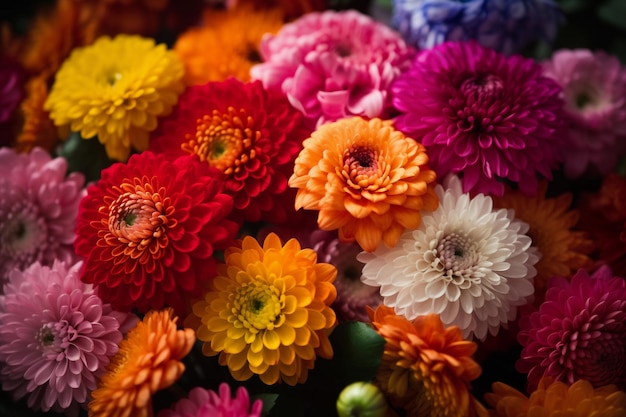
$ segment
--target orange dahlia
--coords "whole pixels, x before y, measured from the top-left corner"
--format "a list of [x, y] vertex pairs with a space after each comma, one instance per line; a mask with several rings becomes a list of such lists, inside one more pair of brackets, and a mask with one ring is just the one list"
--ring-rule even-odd
[[493, 409], [480, 413], [480, 417], [549, 417], [553, 416], [582, 417], [621, 417], [626, 415], [626, 393], [618, 390], [615, 386], [609, 385], [594, 389], [590, 383], [584, 380], [579, 380], [571, 385], [548, 378], [542, 378], [537, 389], [528, 397], [515, 389], [501, 382], [493, 383], [493, 392], [485, 394], [486, 401]]
[[296, 209], [318, 210], [318, 226], [324, 230], [338, 230], [341, 241], [355, 241], [366, 251], [373, 252], [382, 240], [389, 247], [394, 247], [404, 229], [415, 228], [421, 223], [420, 210], [435, 210], [439, 204], [434, 189], [435, 173], [427, 167], [428, 159], [425, 148], [419, 143], [393, 128], [390, 121], [384, 121], [378, 118], [367, 120], [360, 117], [352, 117], [321, 125], [303, 143], [304, 147], [295, 161], [294, 173], [289, 180], [289, 186], [298, 189], [295, 204]]
[[262, 60], [258, 49], [262, 36], [266, 33], [276, 33], [283, 24], [282, 12], [278, 9], [255, 9], [249, 5], [242, 5], [229, 10], [206, 10], [202, 25], [188, 29], [178, 37], [173, 48], [185, 65], [185, 80], [188, 85], [203, 84], [209, 81], [221, 81], [233, 76], [243, 81], [250, 80], [250, 68]]
[[151, 398], [154, 393], [170, 386], [179, 379], [186, 368], [181, 361], [191, 350], [195, 341], [193, 329], [177, 329], [177, 317], [174, 317], [171, 308], [159, 311], [150, 311], [128, 334], [127, 338], [120, 343], [120, 348], [100, 382], [97, 389], [92, 394], [92, 400], [88, 405], [90, 417], [152, 417]]
[[305, 382], [317, 356], [329, 359], [334, 355], [328, 336], [336, 321], [335, 313], [330, 307], [336, 296], [336, 290], [333, 284], [336, 274], [336, 268], [330, 264], [318, 263], [315, 251], [301, 248], [297, 240], [291, 239], [283, 246], [277, 235], [270, 233], [261, 246], [253, 237], [245, 236], [240, 246], [228, 248], [225, 253], [225, 264], [218, 266], [218, 276], [208, 283], [209, 287], [203, 299], [195, 304], [188, 323], [195, 323], [198, 340], [204, 341], [203, 354], [210, 356], [219, 355], [220, 364], [227, 365], [232, 376], [239, 381], [247, 380], [255, 374], [268, 385], [282, 381], [290, 385]]
[[375, 330], [386, 340], [381, 366], [375, 378], [392, 403], [407, 410], [409, 415], [439, 417], [466, 417], [474, 415], [477, 402], [470, 394], [470, 382], [480, 376], [481, 368], [471, 357], [477, 348], [476, 343], [463, 339], [461, 330], [455, 326], [445, 328], [438, 315], [432, 314], [417, 317], [412, 322], [402, 316], [396, 315], [391, 307], [380, 305], [377, 309], [368, 311]]
[[514, 209], [515, 217], [529, 224], [528, 234], [541, 254], [539, 261], [535, 266], [537, 274], [534, 280], [535, 294], [535, 303], [541, 303], [546, 290], [547, 281], [554, 276], [571, 277], [579, 268], [590, 268], [593, 262], [589, 256], [594, 246], [593, 242], [585, 232], [578, 230], [573, 230], [579, 221], [580, 215], [578, 210], [571, 209], [572, 199], [572, 194], [565, 193], [553, 198], [546, 198], [547, 183], [543, 182], [539, 187], [537, 194], [533, 198], [518, 191], [508, 191], [501, 197], [494, 197], [494, 205], [499, 208]]

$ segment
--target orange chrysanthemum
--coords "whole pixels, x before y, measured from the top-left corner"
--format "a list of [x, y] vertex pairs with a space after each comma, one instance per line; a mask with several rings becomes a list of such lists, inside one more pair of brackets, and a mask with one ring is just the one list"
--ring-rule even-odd
[[257, 10], [248, 5], [242, 5], [230, 10], [221, 11], [208, 9], [205, 13], [202, 26], [191, 28], [179, 36], [173, 48], [184, 63], [186, 71], [185, 80], [188, 85], [203, 84], [209, 81], [221, 81], [233, 76], [243, 81], [250, 80], [250, 68], [262, 60], [258, 49], [262, 36], [266, 33], [276, 33], [281, 27], [283, 23], [283, 16], [279, 9], [265, 9]]
[[528, 235], [533, 239], [533, 245], [537, 247], [541, 254], [541, 258], [535, 266], [537, 274], [534, 280], [535, 292], [535, 302], [540, 304], [545, 293], [548, 280], [555, 276], [570, 277], [580, 268], [590, 268], [593, 264], [589, 256], [594, 246], [593, 242], [585, 232], [573, 229], [579, 221], [580, 213], [576, 210], [571, 209], [572, 199], [572, 194], [565, 193], [553, 198], [546, 198], [547, 183], [543, 182], [540, 186], [537, 193], [534, 197], [530, 197], [518, 191], [508, 191], [501, 197], [494, 197], [494, 206], [501, 208], [514, 209], [515, 217], [529, 224], [529, 230]]
[[352, 117], [321, 125], [311, 136], [303, 142], [304, 148], [296, 159], [294, 172], [289, 181], [290, 186], [298, 189], [295, 204], [296, 209], [318, 210], [318, 226], [324, 230], [339, 230], [340, 239], [347, 242], [356, 241], [365, 251], [373, 252], [382, 240], [388, 247], [394, 247], [404, 230], [415, 228], [421, 223], [420, 210], [436, 210], [438, 202], [434, 189], [436, 174], [427, 166], [428, 158], [425, 148], [419, 143], [393, 128], [390, 121], [384, 121], [378, 118], [367, 120], [360, 117]]
[[623, 417], [626, 413], [626, 393], [618, 390], [615, 386], [610, 385], [594, 389], [590, 383], [584, 380], [579, 380], [570, 385], [559, 381], [555, 382], [551, 377], [546, 377], [541, 380], [537, 389], [528, 397], [515, 389], [501, 382], [493, 383], [493, 392], [485, 395], [486, 401], [493, 409], [479, 413], [481, 417], [550, 417], [554, 416], [581, 417]]
[[209, 282], [209, 288], [204, 298], [193, 306], [193, 314], [188, 320], [196, 326], [198, 339], [204, 341], [203, 354], [210, 356], [219, 355], [220, 364], [227, 365], [233, 377], [239, 381], [244, 381], [257, 374], [263, 382], [269, 385], [282, 381], [290, 385], [305, 382], [317, 356], [329, 359], [333, 357], [333, 350], [327, 335], [336, 323], [335, 312], [329, 307], [336, 298], [336, 290], [333, 284], [337, 271], [333, 265], [317, 262], [317, 254], [311, 249], [302, 249], [297, 240], [291, 239], [283, 246], [277, 235], [270, 233], [261, 246], [254, 238], [246, 236], [239, 247], [231, 247], [225, 253], [225, 264], [218, 267], [218, 276]]
[[476, 343], [463, 339], [461, 330], [455, 326], [445, 328], [438, 315], [432, 314], [417, 317], [413, 322], [396, 314], [391, 307], [381, 305], [374, 311], [369, 311], [371, 321], [376, 330], [386, 340], [381, 366], [376, 377], [377, 382], [388, 397], [394, 404], [407, 410], [409, 415], [439, 417], [466, 417], [474, 415], [477, 402], [470, 394], [470, 382], [480, 376], [481, 368], [471, 357], [477, 348]]
[[89, 404], [89, 417], [145, 417], [152, 416], [151, 397], [157, 391], [168, 387], [178, 380], [186, 368], [181, 361], [190, 351], [195, 341], [194, 331], [190, 329], [177, 330], [177, 317], [173, 317], [173, 310], [166, 309], [159, 311], [151, 310], [128, 334], [127, 338], [120, 343], [120, 348], [100, 382], [97, 389], [92, 393], [92, 400]]

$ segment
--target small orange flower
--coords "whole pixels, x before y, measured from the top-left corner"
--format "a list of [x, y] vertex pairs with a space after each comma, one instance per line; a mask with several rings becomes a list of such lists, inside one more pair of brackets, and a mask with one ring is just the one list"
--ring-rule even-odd
[[493, 383], [493, 392], [485, 395], [486, 402], [494, 409], [481, 412], [479, 417], [547, 417], [556, 416], [579, 417], [621, 417], [626, 415], [626, 393], [618, 390], [616, 386], [610, 385], [594, 389], [590, 383], [584, 380], [579, 380], [571, 385], [558, 381], [554, 382], [551, 377], [546, 377], [541, 380], [537, 389], [528, 397], [515, 389], [501, 382]]
[[373, 252], [382, 240], [388, 247], [394, 247], [404, 230], [415, 228], [421, 223], [420, 210], [435, 210], [439, 203], [434, 192], [435, 172], [427, 167], [428, 159], [425, 148], [419, 143], [393, 128], [390, 121], [384, 121], [378, 118], [367, 120], [360, 117], [352, 117], [321, 125], [311, 136], [303, 142], [304, 148], [296, 159], [294, 172], [289, 181], [290, 186], [298, 189], [295, 204], [296, 209], [318, 210], [318, 226], [324, 230], [339, 230], [340, 239], [347, 242], [356, 241], [365, 251]]
[[150, 311], [128, 334], [127, 338], [120, 343], [120, 348], [96, 389], [92, 394], [92, 400], [89, 404], [89, 417], [145, 417], [152, 416], [151, 397], [157, 391], [168, 387], [178, 380], [186, 368], [181, 361], [190, 351], [195, 341], [193, 329], [177, 330], [177, 318], [173, 316], [173, 310], [166, 309], [161, 311]]
[[409, 415], [439, 417], [466, 417], [474, 415], [477, 402], [469, 393], [469, 383], [480, 375], [482, 368], [471, 358], [477, 347], [475, 342], [464, 340], [460, 329], [455, 326], [445, 328], [438, 315], [432, 314], [418, 317], [412, 321], [395, 314], [392, 308], [381, 304], [375, 311], [369, 311], [371, 322], [377, 331], [386, 341], [381, 366], [376, 377], [377, 381], [383, 390], [394, 404], [407, 410]]

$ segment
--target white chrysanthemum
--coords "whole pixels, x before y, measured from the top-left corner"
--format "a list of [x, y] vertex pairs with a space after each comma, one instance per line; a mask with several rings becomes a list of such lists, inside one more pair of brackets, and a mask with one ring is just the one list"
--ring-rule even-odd
[[537, 273], [534, 267], [540, 256], [527, 234], [529, 225], [515, 218], [512, 210], [502, 209], [494, 210], [491, 197], [480, 194], [473, 198], [463, 192], [458, 177], [449, 177], [444, 186], [436, 185], [436, 191], [441, 205], [434, 212], [424, 215], [418, 229], [405, 231], [395, 248], [388, 248], [382, 245], [372, 253], [363, 252], [358, 255], [359, 261], [365, 263], [361, 279], [366, 284], [380, 287], [383, 303], [395, 309], [396, 313], [411, 320], [418, 316], [433, 313], [439, 314], [444, 324], [459, 326], [465, 338], [475, 337], [484, 341], [488, 331], [495, 336], [501, 325], [515, 319], [517, 307], [526, 304], [534, 291], [532, 280]]

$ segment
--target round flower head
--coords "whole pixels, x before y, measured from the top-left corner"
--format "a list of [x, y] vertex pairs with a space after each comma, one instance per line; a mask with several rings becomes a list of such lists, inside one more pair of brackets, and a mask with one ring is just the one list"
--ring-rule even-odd
[[552, 42], [557, 34], [558, 25], [563, 21], [563, 15], [557, 3], [552, 0], [429, 0], [393, 0], [392, 9], [391, 25], [396, 28], [408, 43], [421, 49], [431, 48], [446, 41], [462, 41], [475, 40], [484, 46], [505, 54], [520, 53], [527, 46], [536, 41]]
[[225, 383], [220, 383], [218, 392], [198, 387], [193, 388], [189, 393], [188, 397], [180, 400], [171, 409], [163, 410], [156, 415], [159, 417], [260, 417], [262, 412], [263, 404], [261, 400], [257, 399], [251, 404], [250, 398], [247, 389], [242, 386], [238, 387], [235, 397], [231, 397], [231, 391], [229, 385]]
[[4, 295], [0, 297], [0, 380], [4, 391], [12, 391], [16, 399], [25, 397], [28, 407], [49, 411], [77, 413], [80, 406], [85, 406], [111, 358], [118, 350], [118, 343], [122, 340], [124, 327], [134, 325], [134, 317], [114, 311], [97, 296], [92, 286], [81, 282], [79, 278], [80, 262], [71, 266], [57, 260], [49, 267], [36, 262], [23, 271], [13, 270], [9, 281], [4, 287]]
[[317, 356], [330, 359], [334, 353], [327, 335], [336, 322], [335, 313], [330, 307], [336, 296], [336, 291], [333, 283], [337, 270], [330, 264], [316, 263], [316, 253], [311, 249], [302, 249], [297, 240], [291, 239], [283, 246], [277, 235], [270, 233], [261, 246], [253, 237], [246, 236], [239, 246], [230, 247], [225, 253], [225, 264], [218, 266], [218, 275], [208, 283], [208, 289], [203, 299], [195, 304], [188, 322], [195, 323], [197, 338], [203, 342], [203, 354], [210, 356], [219, 355], [220, 365], [227, 365], [232, 376], [239, 381], [247, 380], [256, 374], [266, 384], [270, 385], [282, 381], [290, 385], [305, 382]]
[[394, 405], [405, 409], [410, 416], [453, 417], [462, 417], [473, 416], [475, 401], [469, 393], [470, 382], [480, 376], [481, 368], [471, 357], [477, 348], [476, 343], [464, 340], [459, 329], [454, 326], [445, 328], [438, 315], [432, 314], [418, 317], [411, 322], [404, 317], [396, 315], [390, 307], [381, 305], [374, 311], [370, 310], [370, 315], [373, 326], [386, 341], [381, 364], [375, 379]]
[[552, 58], [544, 63], [544, 74], [554, 79], [562, 86], [565, 105], [565, 116], [568, 122], [569, 132], [567, 145], [562, 147], [565, 174], [570, 178], [577, 178], [588, 173], [605, 175], [616, 168], [620, 157], [626, 153], [626, 146], [624, 142], [626, 137], [626, 68], [622, 66], [617, 58], [600, 51], [594, 52], [584, 49], [560, 50], [553, 53]]
[[292, 108], [284, 96], [276, 91], [265, 91], [260, 82], [245, 83], [233, 78], [220, 82], [210, 82], [204, 85], [190, 86], [181, 96], [171, 116], [163, 120], [151, 140], [150, 149], [167, 157], [194, 154], [204, 163], [222, 171], [225, 176], [224, 192], [232, 196], [234, 200], [233, 218], [239, 221], [250, 221], [285, 222], [288, 212], [286, 208], [293, 205], [294, 193], [288, 187], [288, 179], [292, 172], [295, 158], [302, 147], [302, 142], [311, 131], [304, 126], [304, 119], [298, 111]]
[[517, 55], [509, 57], [471, 41], [467, 42], [447, 42], [419, 53], [409, 70], [402, 74], [392, 88], [394, 104], [401, 113], [395, 121], [395, 127], [419, 141], [427, 148], [433, 168], [442, 179], [449, 174], [462, 174], [464, 192], [503, 195], [504, 189], [503, 180], [511, 182], [527, 195], [533, 195], [536, 191], [539, 177], [552, 178], [552, 169], [557, 168], [563, 143], [563, 103], [559, 96], [561, 89], [555, 81], [542, 75], [541, 66], [531, 59]]
[[485, 395], [486, 402], [493, 408], [489, 413], [479, 414], [480, 417], [526, 417], [549, 416], [588, 417], [620, 417], [626, 415], [626, 393], [619, 390], [614, 386], [606, 386], [595, 389], [588, 381], [580, 380], [570, 385], [548, 377], [541, 380], [537, 389], [531, 393], [530, 397], [503, 383], [497, 382], [493, 384], [493, 392]]
[[157, 117], [170, 113], [184, 87], [183, 80], [184, 68], [178, 57], [163, 44], [156, 45], [152, 39], [128, 35], [119, 35], [113, 38], [105, 36], [99, 38], [91, 45], [75, 49], [56, 74], [56, 78], [44, 107], [57, 126], [68, 126], [73, 131], [79, 132], [83, 138], [88, 139], [96, 136], [103, 145], [109, 158], [126, 162], [132, 149], [142, 152], [148, 148], [149, 132], [157, 128]]
[[569, 385], [580, 379], [587, 381], [596, 387], [609, 384], [616, 384], [622, 390], [626, 390], [626, 280], [621, 277], [614, 277], [609, 266], [602, 266], [591, 275], [583, 270], [578, 271], [569, 281], [560, 277], [554, 278], [550, 283], [545, 300], [538, 309], [521, 317], [518, 338], [523, 347], [517, 367], [520, 372], [527, 372], [530, 390], [534, 389], [542, 376], [550, 376]]
[[343, 11], [327, 11], [319, 13], [311, 13], [283, 26], [276, 35], [266, 35], [261, 43], [261, 56], [265, 62], [251, 68], [251, 78], [262, 80], [265, 87], [279, 89], [286, 94], [292, 104], [309, 118], [320, 124], [353, 115], [372, 117], [383, 116], [390, 107], [388, 89], [396, 77], [409, 66], [415, 51], [406, 45], [398, 34], [383, 24], [375, 21], [370, 17], [353, 10]]
[[459, 179], [451, 176], [443, 187], [438, 184], [436, 191], [440, 201], [438, 209], [422, 218], [422, 222], [417, 229], [407, 230], [393, 249], [380, 247], [373, 253], [362, 252], [357, 258], [365, 264], [361, 278], [366, 284], [378, 287], [384, 298], [383, 303], [410, 320], [429, 313], [439, 314], [444, 325], [456, 325], [462, 330], [465, 338], [475, 337], [484, 341], [488, 332], [495, 335], [503, 324], [515, 319], [517, 307], [527, 304], [533, 293], [533, 279], [538, 256], [527, 233], [529, 225], [513, 217], [513, 212], [505, 209], [493, 210], [491, 197], [479, 194], [472, 198], [462, 191]]
[[81, 201], [77, 224], [76, 252], [85, 258], [81, 280], [98, 285], [98, 295], [120, 310], [136, 309], [141, 312], [173, 305], [181, 315], [186, 312], [190, 297], [199, 295], [200, 283], [214, 275], [215, 267], [214, 250], [225, 249], [237, 232], [236, 224], [226, 219], [232, 209], [232, 198], [222, 193], [222, 184], [218, 172], [191, 156], [169, 161], [163, 157], [147, 151], [132, 156], [127, 163], [117, 163], [104, 170], [99, 181], [89, 187], [87, 196]]
[[304, 148], [296, 159], [293, 174], [289, 180], [289, 185], [298, 189], [294, 207], [318, 211], [318, 226], [324, 230], [339, 230], [340, 239], [347, 242], [356, 241], [365, 251], [373, 251], [382, 242], [393, 248], [404, 229], [418, 227], [421, 218], [420, 211], [434, 210], [438, 204], [433, 189], [436, 175], [427, 165], [429, 159], [423, 146], [394, 129], [389, 122], [376, 118], [368, 121], [360, 117], [352, 117], [322, 125], [303, 142]]
[[92, 395], [93, 399], [88, 405], [89, 417], [149, 417], [154, 415], [152, 410], [151, 399], [154, 393], [170, 386], [180, 378], [185, 369], [182, 359], [189, 353], [195, 342], [194, 332], [190, 329], [177, 329], [177, 319], [170, 308], [161, 311], [152, 310], [128, 333], [127, 338], [120, 343], [119, 350]]
[[0, 148], [0, 286], [8, 277], [9, 272], [13, 269], [23, 269], [37, 261], [46, 266], [51, 266], [55, 259], [71, 263], [76, 259], [73, 246], [76, 221], [79, 203], [84, 194], [84, 175], [77, 173], [67, 174], [67, 163], [62, 157], [53, 158], [41, 148], [36, 148], [27, 154], [19, 154], [9, 148]]

